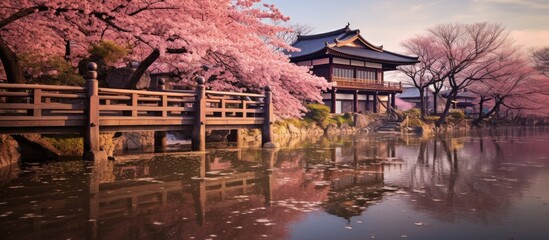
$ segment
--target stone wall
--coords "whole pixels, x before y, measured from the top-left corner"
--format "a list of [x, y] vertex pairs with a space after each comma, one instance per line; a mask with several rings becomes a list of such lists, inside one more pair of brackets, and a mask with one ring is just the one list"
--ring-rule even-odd
[[8, 135], [6, 135], [0, 134], [0, 168], [6, 168], [12, 165], [17, 164], [21, 161], [21, 155], [19, 151], [19, 146], [17, 142], [13, 138]]
[[[145, 131], [143, 132], [127, 132], [116, 135], [114, 133], [112, 136], [112, 143], [109, 142], [107, 135], [105, 136], [104, 143], [114, 144], [114, 148], [110, 149], [106, 149], [109, 147], [104, 147], [108, 154], [109, 153], [117, 152], [121, 152], [129, 150], [134, 150], [145, 149], [154, 147], [154, 131]], [[110, 153], [109, 156], [113, 156]]]
[[[293, 121], [284, 121], [276, 123], [273, 128], [273, 140], [280, 146], [291, 146], [293, 142], [309, 138], [315, 138], [324, 135], [331, 135], [354, 134], [360, 132], [369, 132], [374, 130], [383, 123], [384, 115], [372, 114], [368, 115], [358, 114], [354, 114], [354, 126], [346, 124], [337, 125], [335, 122], [324, 127], [321, 127], [313, 123], [308, 123], [303, 120]], [[259, 145], [261, 140], [261, 131], [257, 129], [252, 130], [242, 130], [241, 139], [246, 145]]]

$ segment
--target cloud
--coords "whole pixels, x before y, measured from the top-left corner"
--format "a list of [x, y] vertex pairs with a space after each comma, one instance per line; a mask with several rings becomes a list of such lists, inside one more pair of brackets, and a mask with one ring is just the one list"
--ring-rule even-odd
[[479, 3], [496, 4], [500, 4], [515, 5], [533, 9], [544, 10], [546, 9], [549, 10], [549, 5], [547, 1], [545, 0], [475, 0], [472, 2]]
[[526, 47], [527, 48], [536, 48], [549, 47], [549, 42], [548, 44], [547, 39], [549, 39], [549, 30], [512, 30], [511, 32], [510, 30], [510, 35], [517, 43], [518, 44]]
[[416, 4], [410, 7], [409, 10], [413, 12], [416, 12], [429, 9], [445, 1], [441, 0], [438, 0], [440, 1], [430, 1]]

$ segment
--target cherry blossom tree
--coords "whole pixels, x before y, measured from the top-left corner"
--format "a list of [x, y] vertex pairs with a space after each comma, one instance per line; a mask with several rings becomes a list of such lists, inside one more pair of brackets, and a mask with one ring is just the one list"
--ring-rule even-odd
[[545, 47], [540, 49], [539, 49], [532, 52], [532, 59], [534, 63], [535, 68], [548, 78], [549, 76], [549, 47]]
[[442, 56], [437, 61], [443, 71], [439, 77], [449, 89], [444, 110], [436, 123], [438, 127], [444, 122], [451, 106], [451, 99], [455, 99], [459, 91], [485, 79], [494, 78], [496, 74], [501, 74], [501, 69], [506, 66], [502, 64], [498, 64], [501, 60], [506, 58], [508, 53], [502, 47], [508, 42], [507, 31], [500, 25], [483, 22], [482, 23], [464, 24], [444, 24], [438, 25], [428, 30], [427, 37], [431, 39], [437, 50], [441, 52]]
[[264, 86], [271, 85], [273, 90], [275, 109], [280, 116], [299, 116], [300, 112], [305, 110], [302, 101], [321, 101], [320, 91], [331, 86], [322, 78], [313, 76], [308, 68], [296, 66], [290, 63], [288, 57], [275, 49], [279, 48], [297, 52], [276, 34], [289, 30], [285, 27], [266, 24], [270, 21], [285, 21], [289, 20], [275, 6], [267, 4], [260, 4], [261, 0], [191, 0], [187, 1], [171, 0], [142, 0], [132, 1], [118, 0], [94, 1], [64, 0], [60, 1], [34, 0], [8, 0], [0, 4], [0, 56], [9, 82], [23, 82], [23, 77], [17, 54], [31, 51], [51, 55], [65, 54], [67, 41], [74, 41], [82, 43], [95, 43], [106, 39], [130, 46], [131, 51], [129, 57], [141, 63], [131, 79], [136, 80], [148, 69], [153, 68], [165, 72], [170, 72], [185, 79], [177, 84], [188, 85], [196, 84], [190, 80], [197, 74], [205, 76], [209, 88], [220, 90], [260, 92]]
[[442, 57], [442, 52], [438, 51], [431, 39], [425, 36], [417, 36], [405, 41], [401, 44], [406, 50], [407, 54], [418, 56], [420, 62], [414, 65], [405, 65], [398, 67], [399, 71], [405, 74], [412, 83], [414, 87], [419, 90], [421, 119], [424, 119], [426, 114], [425, 92], [428, 87], [442, 81], [440, 75], [442, 71], [441, 67], [443, 67], [438, 60]]
[[[502, 108], [512, 109], [516, 107], [512, 104], [519, 103], [525, 103], [535, 93], [530, 86], [537, 85], [536, 79], [537, 73], [530, 65], [524, 54], [518, 49], [508, 49], [507, 57], [496, 63], [494, 67], [498, 69], [497, 74], [493, 74], [493, 77], [488, 77], [482, 81], [473, 84], [469, 89], [479, 96], [479, 115], [471, 124], [478, 125], [482, 120], [493, 116], [497, 116]], [[529, 106], [521, 106], [522, 111], [528, 108], [535, 107], [536, 104], [529, 104]], [[486, 107], [487, 111], [483, 111]], [[496, 66], [501, 65], [502, 67]]]

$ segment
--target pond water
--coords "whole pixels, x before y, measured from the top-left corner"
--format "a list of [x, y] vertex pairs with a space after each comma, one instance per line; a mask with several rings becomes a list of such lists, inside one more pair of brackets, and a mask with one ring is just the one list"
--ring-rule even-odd
[[549, 239], [549, 128], [503, 128], [495, 130], [485, 130], [434, 138], [423, 138], [407, 135], [363, 135], [302, 140], [276, 150], [264, 150], [257, 148], [232, 148], [212, 150], [205, 154], [187, 153], [149, 154], [137, 155], [138, 160], [88, 163], [72, 161], [25, 166], [16, 171], [0, 170], [0, 232], [3, 239], [312, 239]]

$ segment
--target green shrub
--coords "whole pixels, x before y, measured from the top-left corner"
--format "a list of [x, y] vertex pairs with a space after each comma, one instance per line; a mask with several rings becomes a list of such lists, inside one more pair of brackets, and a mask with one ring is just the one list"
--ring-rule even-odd
[[127, 48], [116, 43], [111, 41], [103, 40], [97, 44], [93, 45], [88, 49], [88, 53], [95, 58], [100, 58], [104, 59], [107, 64], [111, 64], [117, 62], [122, 59], [128, 55], [128, 48]]
[[408, 126], [411, 127], [413, 127], [422, 126], [426, 124], [418, 118], [409, 118], [408, 122]]
[[343, 118], [347, 120], [354, 121], [354, 117], [352, 112], [346, 112], [348, 113], [344, 113]]
[[451, 109], [448, 114], [448, 120], [453, 122], [455, 123], [459, 122], [465, 118], [465, 114], [463, 110], [459, 109]]
[[54, 147], [65, 155], [70, 156], [81, 156], [83, 152], [83, 138], [79, 136], [75, 135], [52, 135], [48, 136], [44, 136], [44, 140], [52, 144]]
[[75, 68], [71, 64], [62, 57], [58, 56], [50, 56], [45, 58], [35, 54], [21, 54], [21, 62], [23, 67], [28, 74], [27, 78], [27, 82], [30, 83], [54, 85], [59, 85], [82, 86], [84, 82], [83, 77], [77, 73]]
[[405, 117], [408, 116], [410, 118], [419, 118], [421, 114], [421, 110], [418, 108], [413, 108], [408, 110], [407, 110], [403, 112], [403, 116]]
[[336, 124], [339, 126], [342, 126], [343, 124], [354, 125], [352, 114], [346, 114], [342, 115], [336, 114], [338, 115], [334, 115], [327, 119], [323, 122], [323, 126], [327, 126], [327, 125], [335, 123]]
[[330, 108], [327, 106], [323, 104], [308, 104], [306, 107], [308, 111], [304, 117], [318, 123], [322, 123], [329, 117], [330, 113]]
[[425, 119], [426, 122], [433, 123], [437, 121], [439, 121], [437, 120], [441, 117], [437, 116], [426, 116]]

